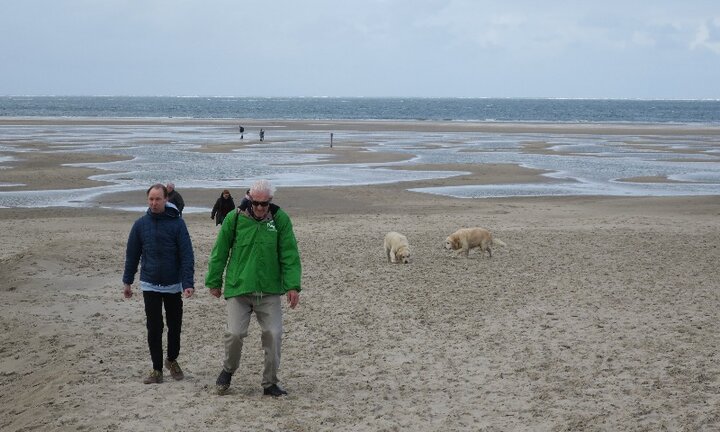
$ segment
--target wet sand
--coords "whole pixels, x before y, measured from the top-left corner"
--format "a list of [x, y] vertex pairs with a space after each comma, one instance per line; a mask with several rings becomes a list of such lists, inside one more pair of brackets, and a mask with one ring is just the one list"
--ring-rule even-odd
[[[448, 179], [377, 186], [279, 189], [274, 200], [292, 216], [303, 260], [303, 289], [299, 309], [285, 309], [285, 330], [280, 377], [290, 396], [276, 401], [262, 396], [260, 384], [262, 364], [259, 329], [254, 320], [229, 395], [216, 396], [213, 384], [221, 366], [225, 302], [208, 295], [203, 283], [217, 229], [208, 212], [186, 215], [196, 254], [196, 297], [186, 300], [180, 361], [187, 379], [149, 386], [140, 382], [150, 368], [141, 295], [123, 301], [121, 278], [127, 234], [138, 213], [94, 209], [0, 209], [0, 298], [0, 401], [0, 430], [280, 430], [287, 431], [492, 430], [557, 431], [714, 430], [720, 428], [720, 325], [717, 320], [720, 298], [717, 271], [720, 260], [720, 197], [634, 198], [586, 197], [490, 199], [459, 199], [409, 192], [409, 188], [437, 185], [546, 181], [537, 171], [502, 164], [485, 166], [437, 166], [438, 170], [457, 169], [470, 174]], [[446, 236], [459, 227], [484, 226], [509, 246], [494, 249], [493, 257], [456, 258], [440, 246]], [[400, 231], [409, 238], [413, 256], [410, 265], [387, 264], [382, 245], [385, 232]], [[70, 176], [47, 160], [33, 161], [68, 187], [85, 187], [82, 171]], [[216, 190], [180, 190], [189, 206], [209, 207], [217, 197]], [[98, 200], [142, 207], [143, 191], [103, 196]], [[344, 161], [360, 160], [363, 153], [345, 149]]]

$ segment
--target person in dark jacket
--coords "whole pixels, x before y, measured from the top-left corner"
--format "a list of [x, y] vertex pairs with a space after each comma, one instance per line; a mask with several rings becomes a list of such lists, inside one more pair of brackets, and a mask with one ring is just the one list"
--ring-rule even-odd
[[183, 199], [179, 192], [176, 191], [174, 183], [167, 183], [166, 187], [168, 192], [167, 201], [175, 206], [179, 212], [181, 217], [185, 204]]
[[250, 200], [250, 189], [247, 189], [245, 195], [241, 201], [240, 205], [238, 207], [240, 211], [246, 211], [249, 206]]
[[133, 296], [132, 287], [139, 263], [141, 263], [140, 282], [145, 307], [148, 344], [152, 360], [153, 370], [144, 380], [145, 384], [159, 383], [163, 382], [163, 318], [162, 311], [164, 306], [168, 330], [167, 337], [167, 357], [164, 362], [164, 366], [169, 369], [173, 378], [177, 380], [183, 379], [184, 375], [177, 361], [179, 355], [183, 305], [182, 294], [188, 299], [194, 292], [194, 257], [191, 239], [186, 225], [176, 208], [168, 204], [168, 190], [163, 184], [156, 184], [147, 189], [148, 209], [145, 215], [135, 221], [128, 238], [123, 278], [125, 299]]
[[215, 219], [217, 225], [221, 225], [226, 215], [235, 209], [235, 203], [228, 189], [224, 189], [217, 200], [211, 211], [211, 219]]

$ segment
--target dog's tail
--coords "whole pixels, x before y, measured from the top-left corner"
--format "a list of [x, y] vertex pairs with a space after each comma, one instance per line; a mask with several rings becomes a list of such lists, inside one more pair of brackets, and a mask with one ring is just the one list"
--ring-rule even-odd
[[507, 246], [507, 244], [502, 241], [497, 239], [493, 239], [493, 243], [494, 245], [503, 246]]

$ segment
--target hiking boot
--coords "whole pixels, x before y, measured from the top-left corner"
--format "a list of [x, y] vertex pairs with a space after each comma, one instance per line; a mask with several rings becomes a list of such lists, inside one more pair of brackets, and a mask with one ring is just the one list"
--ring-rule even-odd
[[152, 370], [150, 373], [143, 381], [144, 384], [158, 384], [163, 382], [163, 372], [160, 370]]
[[275, 384], [272, 385], [266, 388], [264, 388], [264, 395], [270, 395], [268, 396], [278, 397], [283, 396], [288, 394], [287, 391], [283, 390], [282, 388]]
[[178, 361], [171, 361], [168, 359], [166, 359], [164, 364], [166, 368], [170, 371], [172, 377], [176, 380], [181, 380], [185, 377], [182, 370], [177, 362]]
[[223, 369], [220, 373], [217, 379], [216, 383], [216, 387], [218, 394], [224, 394], [228, 389], [230, 385], [231, 381], [232, 374], [227, 372]]

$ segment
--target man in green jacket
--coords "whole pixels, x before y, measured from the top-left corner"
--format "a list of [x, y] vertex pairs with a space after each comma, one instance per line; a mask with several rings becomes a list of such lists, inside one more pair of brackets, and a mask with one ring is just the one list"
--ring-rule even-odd
[[274, 189], [267, 180], [259, 180], [252, 184], [249, 192], [250, 204], [246, 209], [232, 212], [225, 218], [212, 251], [205, 283], [212, 295], [218, 298], [222, 295], [223, 276], [225, 272], [224, 296], [227, 301], [227, 330], [225, 334], [225, 356], [223, 368], [216, 382], [218, 393], [223, 394], [229, 388], [232, 375], [239, 366], [244, 338], [247, 334], [251, 315], [254, 311], [262, 332], [261, 340], [265, 355], [262, 384], [265, 395], [276, 397], [288, 394], [278, 384], [277, 372], [280, 364], [282, 325], [281, 296], [286, 294], [290, 308], [294, 309], [298, 305], [301, 286], [301, 261], [290, 218], [282, 209], [271, 203]]

